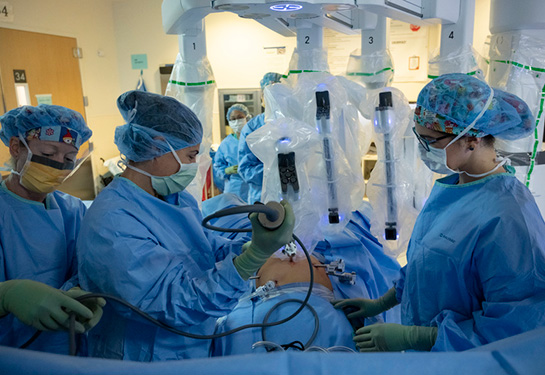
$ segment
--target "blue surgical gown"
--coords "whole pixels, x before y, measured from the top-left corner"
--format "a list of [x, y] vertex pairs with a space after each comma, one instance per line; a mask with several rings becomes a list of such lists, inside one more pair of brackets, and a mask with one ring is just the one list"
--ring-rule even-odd
[[[184, 331], [200, 334], [209, 334], [213, 332], [216, 318], [229, 312], [249, 286], [241, 277], [233, 265], [233, 257], [240, 252], [245, 239], [234, 241], [220, 237], [200, 226], [202, 218], [196, 200], [186, 191], [165, 197], [165, 201], [154, 197], [123, 177], [117, 177], [97, 197], [84, 219], [78, 240], [78, 260], [81, 286], [87, 290], [115, 295], [136, 306], [158, 320]], [[168, 360], [208, 356], [210, 340], [191, 339], [176, 335], [151, 324], [112, 302], [107, 304], [101, 321], [89, 334], [89, 351], [91, 356], [142, 361]]]
[[248, 203], [252, 204], [257, 201], [261, 201], [261, 194], [263, 182], [263, 164], [251, 151], [246, 141], [246, 137], [251, 133], [264, 125], [264, 113], [263, 113], [251, 119], [243, 128], [240, 135], [238, 155], [238, 173], [247, 184], [248, 182]]
[[[75, 242], [86, 208], [80, 199], [58, 191], [48, 194], [44, 203], [24, 199], [7, 189], [4, 181], [0, 186], [0, 282], [15, 279], [28, 279], [35, 280], [59, 289], [66, 290], [77, 285], [77, 263], [75, 251]], [[32, 337], [36, 330], [22, 323], [12, 313], [0, 319], [0, 345], [19, 347]], [[43, 332], [28, 349], [63, 354], [67, 354], [69, 349], [67, 332]]]
[[[358, 298], [378, 298], [391, 288], [395, 279], [399, 274], [399, 264], [383, 252], [382, 245], [371, 235], [369, 219], [358, 211], [354, 211], [349, 222], [343, 232], [319, 242], [312, 254], [326, 264], [341, 258], [346, 262], [346, 272], [357, 272], [355, 285], [342, 282], [336, 277], [330, 276], [333, 292], [317, 283], [309, 303], [316, 311], [320, 320], [320, 327], [316, 338], [312, 345], [326, 348], [340, 345], [356, 350], [352, 338], [352, 327], [342, 311], [334, 309], [330, 302], [333, 299]], [[244, 324], [261, 323], [270, 308], [283, 299], [292, 298], [304, 299], [308, 285], [285, 284], [275, 291], [279, 295], [267, 299], [243, 297], [232, 312], [218, 321], [217, 332], [224, 332]], [[314, 317], [306, 308], [301, 314], [288, 322], [277, 327], [267, 328], [267, 339], [280, 344], [286, 344], [295, 340], [305, 343], [314, 331]], [[218, 356], [252, 353], [252, 343], [262, 340], [261, 329], [253, 328], [214, 340], [213, 355]], [[374, 318], [366, 320], [365, 325], [380, 322], [400, 323], [399, 308], [397, 307]], [[296, 302], [281, 306], [268, 321], [274, 321], [288, 316], [299, 307]], [[234, 227], [240, 226], [244, 223], [232, 221]]]
[[[220, 192], [223, 192], [224, 188], [224, 181], [217, 176], [214, 172], [213, 170], [213, 166], [211, 166], [213, 181], [215, 185]], [[210, 148], [209, 154], [211, 159], [213, 161], [217, 150]]]
[[234, 134], [230, 134], [221, 143], [213, 159], [213, 168], [215, 180], [220, 180], [224, 182], [224, 187], [223, 192], [236, 194], [245, 201], [247, 201], [248, 191], [248, 185], [238, 173], [228, 175], [225, 173], [225, 169], [238, 164], [238, 159], [239, 141]]
[[396, 285], [396, 295], [401, 301], [402, 323], [406, 325], [438, 326], [438, 336], [432, 351], [459, 351], [475, 347], [518, 334], [545, 325], [545, 224], [534, 199], [527, 188], [514, 177], [513, 171], [509, 166], [510, 173], [496, 174], [467, 184], [457, 185], [459, 175], [451, 175], [437, 181], [428, 199], [416, 222], [407, 253], [408, 263], [402, 270], [401, 277]]

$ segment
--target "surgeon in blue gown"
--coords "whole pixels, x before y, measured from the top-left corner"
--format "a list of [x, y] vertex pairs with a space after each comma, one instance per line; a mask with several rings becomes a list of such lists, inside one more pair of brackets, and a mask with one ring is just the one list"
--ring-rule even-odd
[[36, 330], [45, 331], [30, 345], [28, 349], [63, 354], [67, 354], [69, 349], [67, 333], [52, 331], [67, 330], [68, 323], [67, 309], [77, 313], [76, 327], [79, 332], [92, 327], [100, 318], [103, 301], [87, 300], [85, 306], [73, 299], [85, 293], [77, 288], [78, 283], [75, 243], [86, 208], [81, 200], [56, 190], [63, 181], [75, 168], [78, 149], [92, 134], [79, 113], [64, 107], [53, 105], [23, 106], [9, 111], [0, 118], [1, 127], [0, 138], [9, 149], [11, 174], [0, 184], [0, 345], [19, 347], [32, 337]]
[[[309, 304], [316, 311], [319, 321], [319, 328], [316, 336], [309, 346], [335, 350], [356, 350], [352, 337], [352, 326], [343, 311], [334, 309], [331, 300], [364, 296], [368, 298], [377, 298], [388, 290], [399, 273], [399, 264], [383, 252], [382, 246], [370, 233], [370, 223], [368, 218], [360, 210], [352, 212], [350, 220], [343, 232], [327, 237], [317, 245], [312, 254], [312, 262], [317, 265], [330, 263], [340, 258], [346, 262], [346, 272], [356, 272], [357, 277], [354, 286], [333, 276], [326, 276], [323, 266], [314, 268], [315, 282]], [[258, 296], [255, 292], [255, 287], [242, 296], [232, 312], [218, 320], [217, 333], [221, 333], [246, 324], [262, 323], [265, 316], [274, 305], [283, 300], [296, 298], [300, 300], [304, 300], [309, 284], [308, 262], [300, 258], [293, 262], [281, 258], [281, 253], [266, 262], [257, 274], [261, 277], [256, 282], [261, 285], [271, 279], [278, 285], [266, 296]], [[315, 317], [306, 307], [297, 317], [281, 325], [266, 329], [266, 340], [274, 343], [270, 348], [296, 341], [306, 344], [315, 330]], [[214, 340], [212, 355], [217, 356], [245, 354], [259, 351], [251, 349], [253, 344], [264, 339], [260, 328], [245, 330]], [[203, 202], [203, 214], [208, 215], [221, 209], [239, 206], [243, 204], [236, 196], [224, 194]], [[215, 219], [211, 223], [216, 226], [227, 228], [249, 228], [249, 221], [241, 215], [233, 215]], [[269, 317], [269, 322], [276, 321], [288, 316], [299, 307], [299, 303], [290, 302], [278, 307]], [[400, 323], [399, 308], [395, 308], [371, 319], [367, 319], [366, 324], [381, 322]], [[235, 238], [243, 234], [224, 231], [223, 236]]]
[[[249, 121], [243, 128], [240, 135], [238, 157], [238, 173], [248, 185], [248, 197], [247, 202], [251, 204], [257, 201], [261, 201], [261, 194], [263, 182], [263, 164], [251, 151], [246, 142], [246, 137], [254, 131], [262, 127], [265, 123], [264, 112]], [[265, 74], [260, 83], [262, 91], [269, 85], [280, 82], [282, 75], [278, 73], [270, 72]]]
[[[196, 159], [202, 137], [202, 125], [194, 113], [187, 107], [173, 98], [140, 91], [129, 91], [118, 97], [117, 105], [127, 124], [116, 127], [115, 142], [124, 158], [127, 169], [99, 194], [84, 219], [78, 241], [78, 259], [81, 284], [92, 291], [112, 294], [125, 300], [162, 322], [179, 329], [198, 334], [209, 334], [213, 332], [216, 318], [230, 312], [238, 298], [248, 287], [247, 279], [264, 263], [271, 254], [291, 239], [294, 222], [293, 209], [284, 201], [286, 218], [280, 227], [273, 231], [266, 230], [258, 223], [256, 214], [251, 214], [252, 228], [251, 242], [244, 238], [234, 241], [226, 239], [201, 227], [202, 216], [195, 200], [185, 189], [195, 176], [197, 169]], [[166, 331], [142, 319], [128, 310], [112, 304], [107, 305], [102, 321], [89, 335], [90, 354], [94, 356], [139, 361], [152, 361], [202, 357], [208, 356], [210, 341], [186, 338]]]
[[420, 93], [415, 111], [415, 133], [418, 139], [422, 159], [431, 170], [448, 176], [436, 181], [432, 191], [415, 224], [407, 254], [408, 264], [403, 268], [394, 288], [379, 299], [354, 299], [337, 302], [338, 309], [349, 306], [358, 309], [352, 316], [372, 316], [400, 303], [402, 324], [377, 324], [359, 329], [354, 339], [360, 351], [392, 351], [407, 350], [462, 351], [525, 332], [545, 325], [545, 223], [529, 190], [516, 177], [508, 160], [497, 156], [494, 147], [495, 137], [513, 141], [534, 133], [535, 121], [527, 105], [516, 96], [491, 87], [478, 79], [462, 74], [448, 74], [431, 81]]
[[213, 163], [214, 180], [220, 182], [216, 185], [224, 186], [223, 193], [232, 193], [237, 195], [247, 202], [248, 189], [248, 185], [241, 177], [238, 173], [238, 156], [240, 132], [244, 126], [251, 117], [251, 115], [247, 107], [242, 104], [238, 103], [231, 106], [228, 110], [226, 115], [229, 125], [233, 132], [223, 140], [214, 156]]

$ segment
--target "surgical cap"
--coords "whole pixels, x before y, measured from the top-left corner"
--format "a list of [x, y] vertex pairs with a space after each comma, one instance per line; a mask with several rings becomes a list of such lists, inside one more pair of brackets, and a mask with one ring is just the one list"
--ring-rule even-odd
[[243, 112], [246, 116], [247, 117], [251, 117], [251, 115], [248, 109], [245, 105], [238, 103], [233, 105], [228, 109], [226, 116], [227, 120], [230, 120], [230, 116], [233, 111], [237, 110]]
[[278, 73], [272, 72], [270, 72], [265, 74], [260, 82], [261, 89], [263, 89], [267, 86], [271, 84], [280, 82], [282, 75]]
[[70, 109], [62, 106], [45, 104], [41, 104], [37, 107], [31, 106], [22, 106], [9, 111], [0, 117], [1, 128], [0, 131], [0, 138], [5, 145], [9, 147], [9, 142], [12, 137], [17, 137], [21, 135], [25, 137], [51, 141], [65, 142], [79, 149], [80, 145], [89, 139], [92, 134], [81, 114], [76, 111]]
[[[474, 77], [464, 74], [456, 73], [443, 75], [429, 82], [420, 92], [415, 110], [415, 122], [420, 125], [433, 130], [455, 135], [459, 134], [475, 120], [486, 104], [492, 89], [484, 82]], [[477, 121], [474, 127], [465, 134], [469, 136], [481, 137], [489, 135], [508, 140], [524, 138], [533, 132], [536, 124], [532, 114], [526, 103], [521, 99], [514, 95], [498, 89], [493, 89], [493, 99], [481, 118]]]
[[169, 144], [175, 151], [201, 143], [203, 131], [201, 123], [192, 110], [174, 98], [137, 90], [133, 90], [122, 94], [117, 100], [117, 105], [127, 124], [115, 128], [115, 142], [120, 152], [130, 160], [137, 162], [150, 160], [171, 151]]

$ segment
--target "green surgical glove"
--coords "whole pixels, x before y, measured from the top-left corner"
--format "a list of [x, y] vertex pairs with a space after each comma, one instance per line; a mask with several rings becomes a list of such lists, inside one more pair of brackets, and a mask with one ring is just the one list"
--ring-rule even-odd
[[363, 298], [339, 300], [332, 301], [332, 303], [336, 309], [355, 308], [358, 309], [346, 315], [348, 319], [357, 318], [366, 318], [375, 316], [395, 306], [399, 303], [396, 298], [395, 288], [392, 288], [381, 297], [377, 299], [363, 299]]
[[69, 316], [68, 312], [75, 312], [77, 317], [75, 327], [77, 332], [82, 334], [85, 330], [84, 325], [77, 320], [91, 320], [94, 316], [93, 312], [81, 303], [75, 300], [61, 291], [42, 283], [30, 280], [10, 280], [0, 283], [0, 316], [3, 316], [11, 312], [22, 322], [39, 330], [48, 331], [64, 330], [69, 328]]
[[430, 351], [436, 340], [437, 336], [437, 327], [409, 326], [389, 323], [387, 324], [375, 324], [358, 329], [353, 339], [360, 352], [389, 351], [399, 351], [411, 349], [422, 351]]
[[225, 173], [228, 175], [234, 174], [238, 173], [238, 165], [233, 165], [235, 166], [232, 166], [225, 168]]
[[[93, 316], [89, 319], [83, 317], [79, 315], [76, 315], [76, 321], [82, 324], [86, 332], [87, 331], [93, 328], [100, 320], [102, 316], [103, 312], [102, 307], [105, 307], [106, 301], [102, 298], [88, 298], [90, 299], [85, 299], [80, 302], [82, 304], [92, 311]], [[90, 293], [80, 289], [79, 287], [75, 287], [64, 293], [74, 299]]]
[[270, 230], [263, 227], [259, 222], [257, 213], [253, 213], [249, 216], [252, 226], [252, 240], [243, 245], [243, 253], [234, 259], [234, 263], [235, 267], [243, 279], [247, 279], [252, 275], [266, 262], [269, 257], [281, 247], [292, 241], [293, 230], [295, 221], [295, 217], [291, 206], [288, 202], [284, 200], [280, 202], [285, 210], [285, 215], [284, 220], [281, 226], [274, 230]]

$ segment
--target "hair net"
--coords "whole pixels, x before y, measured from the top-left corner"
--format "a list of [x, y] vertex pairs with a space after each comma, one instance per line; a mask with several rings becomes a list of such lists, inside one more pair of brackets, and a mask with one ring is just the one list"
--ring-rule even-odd
[[195, 114], [186, 106], [174, 98], [137, 90], [133, 90], [122, 94], [117, 100], [118, 107], [127, 124], [116, 127], [115, 136], [115, 143], [118, 147], [119, 151], [129, 159], [136, 162], [150, 160], [171, 151], [169, 143], [175, 151], [201, 143], [203, 131], [201, 123]]
[[[41, 104], [37, 107], [29, 106], [24, 106], [13, 109], [9, 111], [0, 117], [1, 128], [0, 131], [0, 138], [5, 145], [9, 146], [10, 137], [18, 137], [20, 133], [25, 137], [30, 136], [37, 139], [51, 141], [65, 142], [70, 144], [77, 148], [91, 137], [92, 131], [89, 129], [80, 113], [62, 106], [45, 104]], [[42, 127], [47, 129], [42, 131]], [[32, 134], [27, 134], [32, 131]]]
[[[420, 125], [433, 130], [457, 135], [472, 123], [482, 110], [488, 99], [492, 89], [484, 82], [476, 78], [465, 74], [456, 73], [443, 75], [429, 82], [422, 90], [419, 95], [415, 112], [415, 122]], [[465, 133], [470, 136], [482, 137], [488, 135], [509, 140], [513, 140], [525, 137], [531, 134], [535, 127], [535, 122], [532, 114], [526, 103], [516, 96], [498, 89], [494, 89], [493, 99], [487, 110], [471, 130]]]
[[236, 103], [229, 108], [226, 115], [227, 120], [230, 120], [230, 116], [233, 111], [237, 110], [243, 112], [246, 116], [247, 118], [251, 118], [251, 115], [248, 109], [245, 105], [238, 103]]
[[278, 73], [272, 72], [267, 72], [263, 77], [260, 82], [261, 89], [263, 89], [267, 86], [271, 84], [280, 82], [282, 75]]

